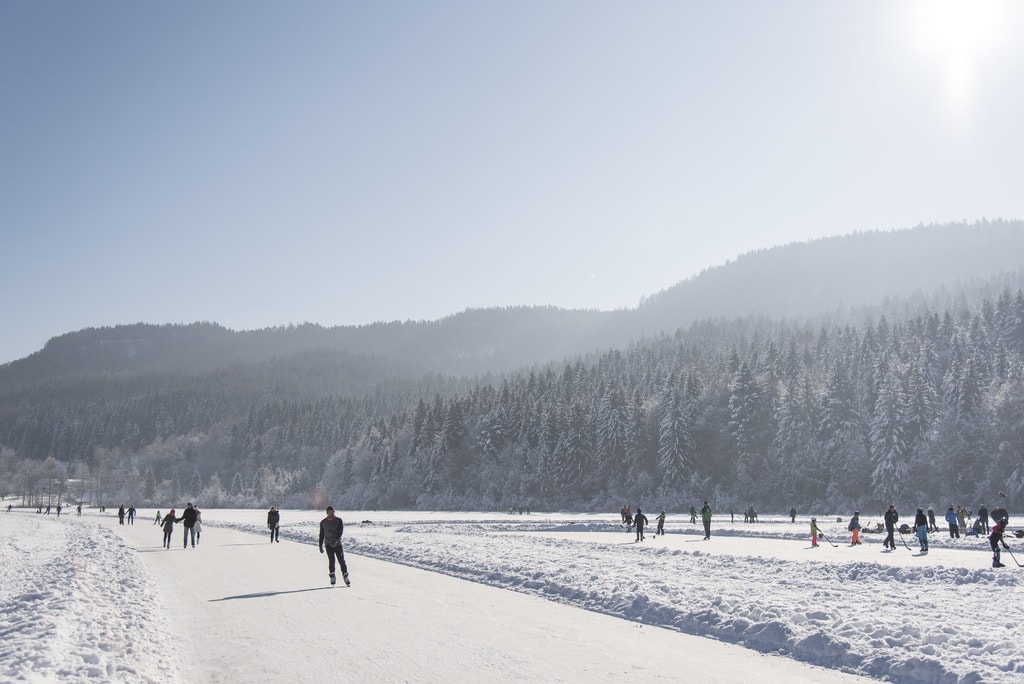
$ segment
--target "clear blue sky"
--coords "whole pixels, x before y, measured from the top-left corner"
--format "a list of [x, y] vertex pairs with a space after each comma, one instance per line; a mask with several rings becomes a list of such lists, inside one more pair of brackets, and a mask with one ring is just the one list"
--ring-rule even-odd
[[27, 356], [53, 336], [91, 326], [209, 320], [240, 330], [310, 321], [328, 325], [439, 318], [472, 307], [551, 304], [571, 308], [618, 309], [750, 250], [858, 230], [901, 228], [937, 221], [1024, 216], [1024, 3], [616, 2], [521, 0], [502, 2], [47, 2], [0, 2], [0, 363]]

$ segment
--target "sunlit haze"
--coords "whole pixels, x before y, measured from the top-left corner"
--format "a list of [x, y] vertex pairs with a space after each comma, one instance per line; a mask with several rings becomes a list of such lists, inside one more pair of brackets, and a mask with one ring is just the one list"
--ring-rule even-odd
[[214, 321], [238, 330], [310, 321], [330, 326], [387, 320], [436, 319], [472, 307], [531, 305], [608, 309], [634, 306], [644, 297], [751, 250], [830, 235], [984, 217], [1024, 218], [1020, 168], [1024, 153], [1024, 4], [1011, 2], [819, 3], [582, 2], [281, 3], [259, 0], [243, 3], [0, 3], [0, 289], [0, 364], [40, 350], [49, 337], [96, 325]]

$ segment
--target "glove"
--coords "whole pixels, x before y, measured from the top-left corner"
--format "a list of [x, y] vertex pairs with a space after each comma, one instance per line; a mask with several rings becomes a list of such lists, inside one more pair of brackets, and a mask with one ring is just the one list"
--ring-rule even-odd
[[324, 549], [323, 546], [321, 546], [320, 545], [319, 550], [322, 555], [324, 553]]
[[1003, 547], [1005, 550], [1009, 550], [1009, 549], [1008, 545], [1004, 544], [1003, 543]]

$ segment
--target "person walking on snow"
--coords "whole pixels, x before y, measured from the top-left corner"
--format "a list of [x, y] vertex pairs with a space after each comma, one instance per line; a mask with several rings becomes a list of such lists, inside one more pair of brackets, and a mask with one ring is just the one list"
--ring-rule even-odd
[[884, 523], [887, 535], [883, 544], [886, 549], [895, 550], [896, 546], [894, 540], [895, 527], [900, 517], [893, 504], [890, 504], [884, 515]]
[[929, 506], [927, 514], [927, 532], [938, 532], [935, 514], [933, 508]]
[[273, 505], [269, 511], [268, 510], [267, 524], [270, 531], [270, 542], [279, 542], [279, 529], [280, 513]]
[[332, 506], [327, 506], [326, 511], [326, 517], [320, 522], [319, 543], [320, 553], [324, 553], [326, 544], [329, 564], [329, 577], [331, 586], [336, 585], [335, 562], [336, 558], [346, 586], [350, 585], [349, 575], [344, 556], [341, 538], [343, 534], [343, 522], [341, 518], [335, 516], [335, 512]]
[[928, 551], [928, 541], [929, 521], [922, 508], [918, 508], [915, 517], [915, 524], [917, 536], [920, 543], [921, 553], [925, 555]]
[[990, 533], [989, 524], [989, 513], [987, 508], [983, 503], [978, 510], [978, 519], [982, 522], [983, 528], [986, 534]]
[[636, 541], [641, 542], [645, 540], [644, 531], [644, 527], [648, 524], [648, 520], [639, 507], [638, 508], [636, 514], [633, 519], [636, 530]]
[[950, 505], [945, 515], [945, 519], [949, 526], [949, 532], [950, 538], [960, 538], [958, 516], [952, 505]]
[[126, 513], [124, 506], [121, 504], [118, 511], [118, 517], [120, 525], [124, 525], [124, 521]]
[[1005, 549], [1010, 549], [1003, 538], [1004, 531], [1009, 519], [1004, 515], [992, 526], [989, 538], [990, 543], [993, 553], [993, 568], [1005, 567], [1000, 560], [1000, 545]]
[[705, 534], [704, 540], [709, 540], [711, 535], [711, 527], [712, 511], [710, 506], [706, 500], [705, 500], [702, 508], [700, 512]]
[[194, 507], [196, 518], [194, 527], [195, 533], [195, 544], [198, 545], [200, 541], [202, 525], [201, 512], [198, 508], [198, 506]]
[[665, 534], [664, 529], [664, 525], [666, 517], [665, 511], [663, 510], [656, 519], [657, 521], [656, 536]]
[[810, 523], [810, 531], [812, 539], [812, 548], [818, 547], [817, 539], [820, 533], [820, 529], [817, 525], [815, 517], [812, 517]]
[[795, 519], [797, 512], [794, 506], [793, 508], [791, 508], [789, 513], [791, 518], [791, 523], [795, 523]]
[[191, 535], [191, 544], [194, 549], [195, 545], [195, 524], [197, 517], [197, 513], [190, 501], [186, 506], [186, 508], [181, 519], [184, 527], [183, 542], [183, 548], [188, 548], [189, 542], [189, 538]]
[[171, 509], [169, 513], [162, 519], [163, 539], [163, 547], [169, 549], [170, 545], [173, 528], [173, 524], [181, 520], [181, 519], [175, 517], [175, 510]]
[[857, 545], [861, 544], [859, 537], [861, 526], [859, 519], [859, 511], [855, 511], [855, 512], [848, 525], [848, 531], [852, 532], [851, 542], [851, 546]]

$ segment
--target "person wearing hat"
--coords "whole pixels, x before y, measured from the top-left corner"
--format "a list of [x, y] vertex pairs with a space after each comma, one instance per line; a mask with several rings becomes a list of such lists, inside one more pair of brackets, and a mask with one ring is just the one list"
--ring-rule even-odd
[[993, 553], [993, 568], [1006, 567], [1001, 563], [1000, 556], [1000, 545], [1005, 549], [1010, 549], [1003, 538], [1004, 529], [1008, 523], [1008, 517], [1004, 515], [992, 526], [989, 538], [990, 543]]
[[851, 542], [851, 546], [861, 544], [859, 537], [861, 526], [859, 519], [859, 511], [855, 511], [855, 512], [848, 525], [848, 531], [851, 531], [852, 535]]
[[664, 509], [656, 518], [657, 521], [656, 536], [665, 534], [664, 530], [664, 526], [666, 515]]
[[816, 517], [811, 517], [810, 524], [810, 529], [812, 540], [812, 547], [814, 548], [818, 547], [817, 541], [820, 531], [817, 525]]
[[885, 548], [895, 550], [896, 546], [894, 540], [895, 526], [899, 519], [899, 515], [893, 504], [890, 504], [884, 515], [884, 523], [887, 535], [883, 544]]

